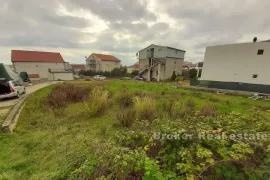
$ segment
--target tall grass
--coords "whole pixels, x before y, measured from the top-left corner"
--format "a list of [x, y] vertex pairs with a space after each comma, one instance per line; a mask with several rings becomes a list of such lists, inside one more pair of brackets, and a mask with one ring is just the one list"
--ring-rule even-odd
[[98, 114], [104, 111], [106, 108], [108, 104], [108, 91], [103, 89], [99, 87], [95, 87], [91, 92], [89, 96], [88, 101], [84, 102], [84, 107], [88, 114], [88, 115], [93, 116]]
[[121, 108], [128, 108], [133, 107], [134, 103], [132, 94], [130, 92], [124, 91], [120, 93], [119, 93], [117, 97], [117, 101]]
[[151, 122], [157, 117], [156, 102], [153, 100], [147, 97], [143, 97], [141, 98], [137, 97], [135, 100], [135, 108], [138, 119], [143, 120], [147, 120]]
[[116, 116], [117, 116], [117, 119], [122, 126], [125, 127], [131, 127], [134, 122], [136, 119], [136, 112], [134, 108], [128, 108], [123, 110], [122, 110], [118, 112]]

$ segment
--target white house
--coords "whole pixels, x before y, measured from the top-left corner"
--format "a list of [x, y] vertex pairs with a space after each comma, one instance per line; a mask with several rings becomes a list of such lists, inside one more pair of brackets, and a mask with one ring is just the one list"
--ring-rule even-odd
[[111, 55], [100, 54], [92, 53], [86, 60], [86, 68], [87, 70], [98, 71], [111, 71], [115, 68], [120, 68], [120, 63], [121, 61], [117, 58]]
[[[249, 91], [262, 92], [267, 92], [261, 89], [266, 89], [266, 85], [270, 85], [270, 41], [265, 41], [263, 42], [243, 43], [237, 44], [233, 44], [213, 46], [206, 48], [202, 74], [200, 80], [213, 81], [211, 84], [211, 88], [215, 86], [228, 89], [236, 89]], [[270, 93], [270, 86], [268, 86], [269, 91]]]
[[37, 79], [37, 77], [41, 79], [45, 78], [49, 80], [73, 80], [73, 74], [71, 70], [70, 69], [69, 63], [65, 62], [60, 53], [52, 52], [29, 51], [19, 50], [12, 50], [11, 53], [11, 60], [13, 64], [14, 70], [18, 73], [22, 72], [26, 72], [31, 76], [29, 77], [35, 76]]
[[157, 81], [169, 79], [172, 75], [174, 71], [176, 75], [181, 75], [182, 73], [183, 64], [185, 53], [185, 51], [178, 49], [166, 46], [155, 45], [153, 44], [139, 51], [139, 69], [140, 67], [139, 75], [144, 77], [145, 78], [149, 81], [153, 79], [156, 79]]

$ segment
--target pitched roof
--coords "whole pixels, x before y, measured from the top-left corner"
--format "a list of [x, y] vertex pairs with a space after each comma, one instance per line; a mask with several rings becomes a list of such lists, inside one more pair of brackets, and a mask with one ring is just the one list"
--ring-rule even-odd
[[111, 55], [99, 54], [94, 53], [92, 54], [104, 61], [112, 61], [119, 62], [121, 61], [117, 58]]
[[127, 67], [130, 68], [139, 69], [139, 63], [137, 63], [133, 64], [134, 65]]
[[83, 64], [71, 64], [72, 69], [85, 69], [85, 65]]
[[31, 78], [40, 78], [39, 74], [28, 74], [28, 77]]
[[65, 62], [62, 57], [60, 53], [54, 52], [48, 52], [32, 51], [16, 50], [12, 50], [11, 53], [11, 61], [14, 62], [48, 62], [59, 63], [63, 63]]

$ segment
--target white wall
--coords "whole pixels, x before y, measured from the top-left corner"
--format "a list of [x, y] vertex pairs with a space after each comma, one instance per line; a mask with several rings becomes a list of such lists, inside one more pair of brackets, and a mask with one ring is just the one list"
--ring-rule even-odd
[[111, 71], [115, 68], [120, 68], [120, 62], [112, 61], [103, 61], [99, 58], [97, 57], [93, 54], [89, 56], [86, 60], [86, 69], [89, 70], [90, 70], [90, 60], [92, 60], [96, 61], [96, 67], [95, 71]]
[[104, 71], [111, 71], [115, 68], [120, 68], [120, 62], [112, 61], [101, 61], [102, 63], [101, 62], [102, 66], [101, 64], [101, 70]]
[[[163, 80], [170, 79], [172, 75], [173, 71], [175, 71], [177, 76], [179, 73], [181, 76], [182, 72], [183, 64], [183, 60], [181, 59], [170, 58], [166, 58], [165, 63], [165, 65], [162, 65], [160, 69], [161, 73], [160, 74], [160, 79]], [[139, 61], [140, 73], [144, 68], [145, 70], [144, 66], [149, 64], [149, 60], [147, 59], [140, 59]], [[156, 71], [158, 71], [158, 66], [157, 66], [152, 69], [153, 70], [152, 77], [157, 79], [157, 76]], [[148, 74], [147, 76], [148, 70], [146, 73], [142, 74], [143, 77], [147, 79]]]
[[184, 60], [172, 58], [166, 58], [166, 62], [165, 69], [164, 79], [168, 79], [171, 78], [171, 77], [173, 73], [174, 70], [177, 76], [179, 74], [182, 75], [183, 62]]
[[73, 73], [69, 72], [64, 72], [62, 73], [50, 73], [50, 75], [48, 79], [49, 80], [53, 80], [51, 81], [57, 80], [55, 81], [60, 80], [65, 80], [63, 81], [70, 80], [74, 80], [74, 78]]
[[16, 72], [20, 73], [21, 72], [26, 72], [29, 74], [39, 74], [40, 78], [48, 78], [49, 74], [49, 69], [55, 69], [64, 70], [65, 68], [65, 63], [50, 63], [32, 62], [13, 62], [14, 67]]
[[[259, 42], [255, 43], [247, 43], [226, 45], [207, 47], [206, 50], [201, 80], [211, 80], [216, 81], [235, 82], [239, 82], [257, 84], [263, 84], [270, 85], [270, 42]], [[258, 49], [264, 49], [263, 55], [257, 55]], [[256, 79], [252, 77], [255, 74], [259, 75]]]
[[98, 71], [102, 71], [102, 64], [100, 59], [94, 55], [93, 54], [89, 56], [86, 60], [86, 69], [89, 70], [90, 70], [90, 59], [91, 60], [95, 61], [96, 65], [96, 69], [91, 69], [92, 70]]
[[173, 57], [177, 58], [184, 59], [185, 52], [173, 49], [168, 48], [167, 51], [167, 57]]

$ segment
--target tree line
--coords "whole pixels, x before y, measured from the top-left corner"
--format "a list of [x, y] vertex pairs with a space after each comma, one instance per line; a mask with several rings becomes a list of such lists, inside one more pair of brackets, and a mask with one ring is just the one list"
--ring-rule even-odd
[[79, 73], [79, 75], [89, 76], [102, 75], [108, 77], [136, 77], [134, 76], [138, 75], [139, 71], [138, 70], [134, 70], [130, 73], [127, 72], [127, 68], [126, 66], [122, 66], [119, 68], [115, 68], [111, 71], [102, 71], [86, 70], [81, 70]]

